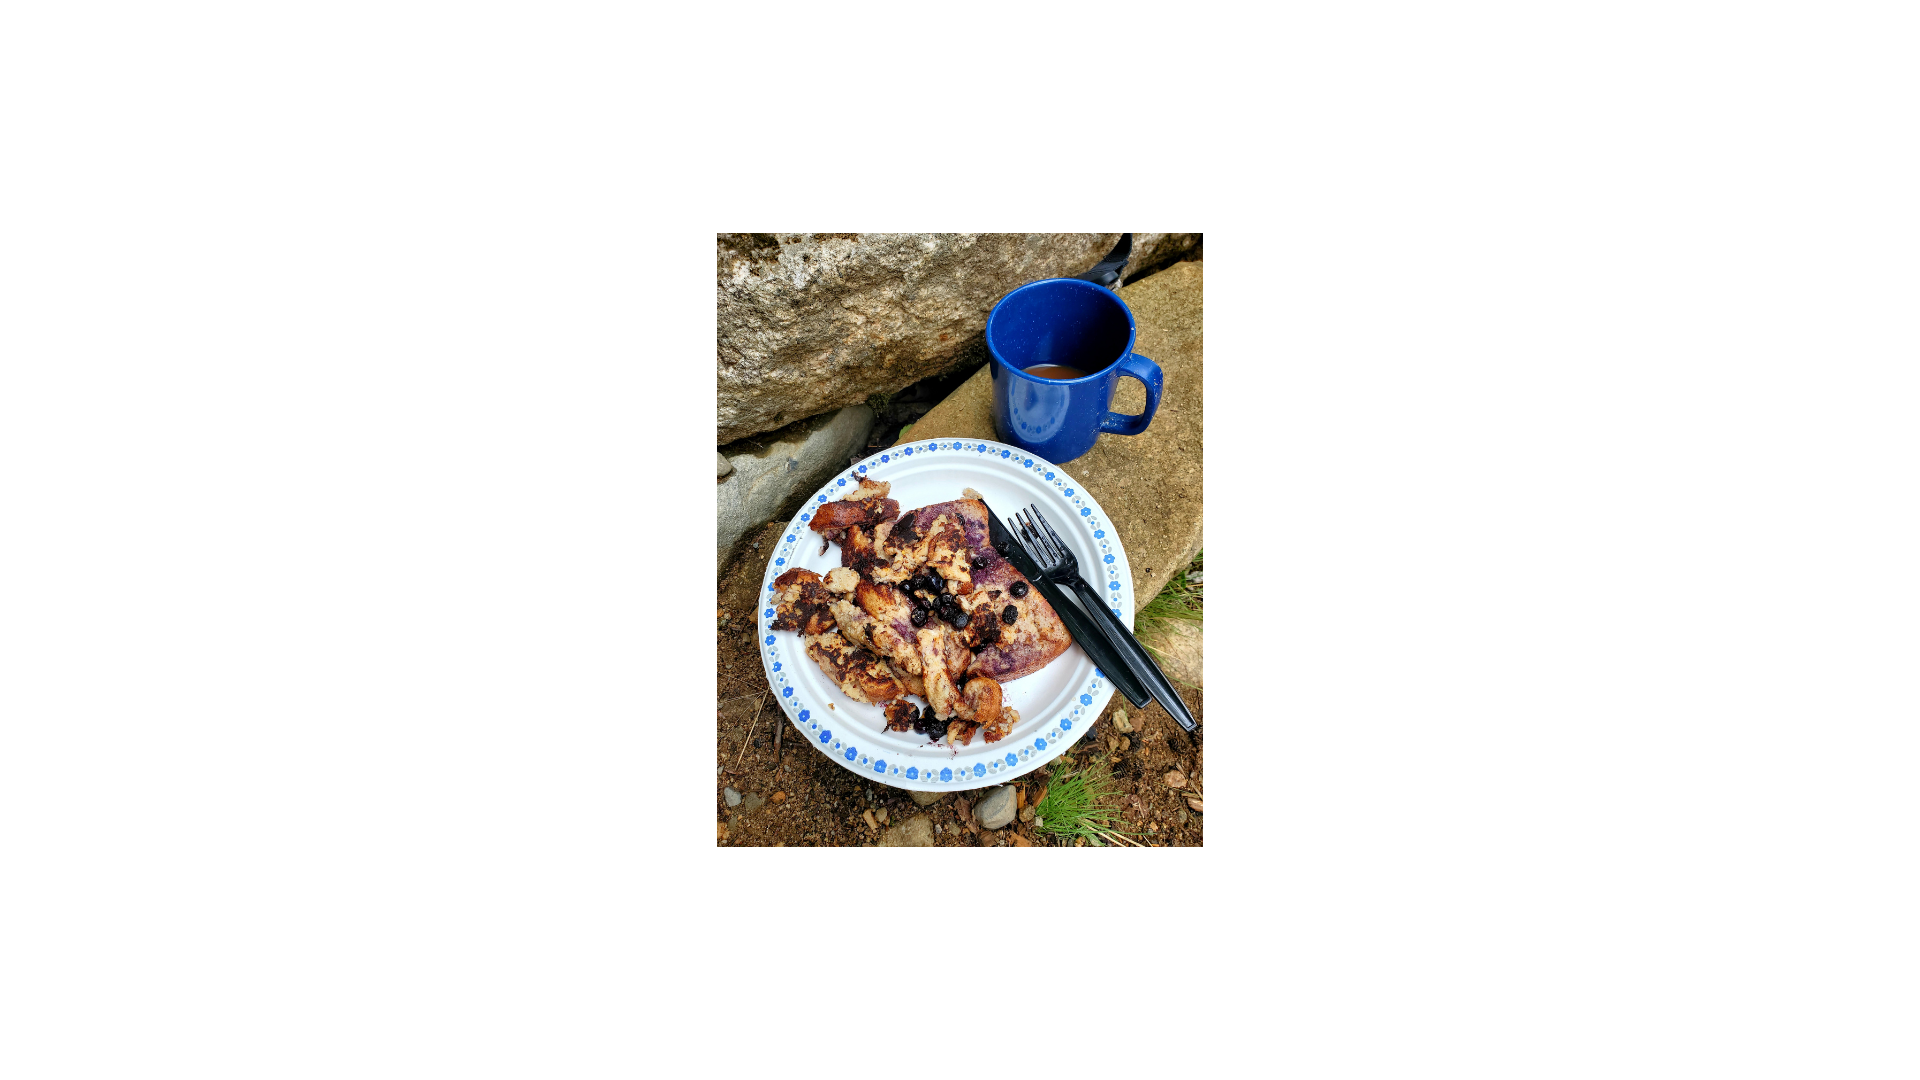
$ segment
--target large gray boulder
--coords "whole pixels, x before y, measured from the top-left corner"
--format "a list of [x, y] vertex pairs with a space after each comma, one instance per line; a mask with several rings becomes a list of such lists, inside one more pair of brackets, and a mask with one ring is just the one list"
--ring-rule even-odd
[[718, 483], [718, 573], [743, 537], [771, 519], [792, 515], [804, 499], [848, 465], [851, 453], [864, 447], [873, 422], [873, 411], [865, 405], [853, 405], [792, 426], [767, 438], [746, 440], [721, 449], [720, 458], [733, 467]]
[[[718, 385], [717, 444], [725, 444], [882, 393], [892, 393], [922, 379], [984, 358], [983, 326], [995, 300], [1032, 279], [1083, 274], [1109, 252], [1121, 234], [737, 234], [718, 234]], [[1198, 234], [1135, 234], [1130, 272], [1173, 258], [1197, 244]]]

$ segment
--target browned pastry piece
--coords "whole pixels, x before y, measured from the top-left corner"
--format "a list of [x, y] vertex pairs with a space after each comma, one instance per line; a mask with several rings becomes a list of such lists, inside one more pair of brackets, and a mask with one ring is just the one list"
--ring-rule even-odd
[[[809, 524], [810, 528], [817, 532], [824, 532], [837, 528], [841, 529], [854, 525], [870, 526], [890, 517], [897, 517], [898, 504], [889, 498], [884, 500], [842, 501], [830, 502], [821, 506], [815, 513]], [[886, 513], [890, 507], [892, 514]]]
[[858, 476], [856, 480], [856, 487], [846, 494], [843, 499], [856, 501], [874, 498], [885, 498], [890, 492], [890, 482], [878, 481], [865, 476]]
[[830, 610], [842, 632], [858, 643], [887, 658], [900, 670], [915, 675], [921, 674], [921, 663], [915, 642], [915, 631], [911, 620], [912, 604], [896, 590], [860, 581], [852, 593], [852, 601], [838, 600]]
[[911, 732], [919, 715], [919, 708], [910, 700], [897, 700], [887, 705], [885, 711], [887, 729], [902, 732]]
[[974, 734], [978, 729], [979, 725], [957, 718], [949, 721], [945, 740], [951, 745], [965, 746], [969, 745]]
[[775, 630], [794, 630], [805, 636], [830, 632], [835, 624], [829, 605], [837, 598], [827, 590], [820, 576], [802, 568], [794, 567], [776, 578], [775, 617], [771, 625]]
[[1003, 692], [998, 683], [988, 677], [974, 676], [968, 678], [957, 694], [956, 714], [949, 722], [947, 736], [949, 744], [968, 745], [976, 732], [982, 733], [987, 743], [994, 743], [1005, 737], [1020, 720], [1018, 710], [1003, 707]]
[[1020, 721], [1020, 716], [1017, 710], [1006, 706], [1001, 710], [999, 719], [995, 722], [984, 725], [984, 738], [989, 743], [996, 742], [1007, 736]]
[[893, 676], [885, 662], [873, 654], [850, 643], [835, 629], [824, 633], [809, 635], [805, 638], [807, 653], [850, 699], [866, 703], [883, 704], [904, 697], [907, 691]]
[[918, 631], [914, 640], [927, 690], [926, 697], [939, 717], [951, 717], [957, 714], [962, 698], [956, 680], [963, 676], [971, 656], [962, 638], [945, 625], [936, 625], [930, 620], [928, 626]]
[[902, 670], [899, 665], [889, 660], [888, 665], [893, 677], [907, 689], [909, 693], [925, 698], [927, 694], [925, 682], [921, 675]]

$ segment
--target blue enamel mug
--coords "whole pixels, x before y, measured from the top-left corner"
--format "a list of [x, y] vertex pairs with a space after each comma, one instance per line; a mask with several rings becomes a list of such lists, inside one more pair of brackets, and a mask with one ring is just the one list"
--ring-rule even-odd
[[[1055, 278], [1029, 283], [1003, 296], [990, 312], [985, 331], [993, 385], [993, 420], [1000, 439], [1058, 464], [1072, 461], [1091, 450], [1101, 432], [1135, 436], [1146, 430], [1160, 402], [1163, 372], [1151, 359], [1132, 353], [1137, 328], [1130, 310], [1114, 291], [1077, 278]], [[1137, 416], [1109, 411], [1121, 375], [1137, 378], [1146, 388], [1146, 410]]]

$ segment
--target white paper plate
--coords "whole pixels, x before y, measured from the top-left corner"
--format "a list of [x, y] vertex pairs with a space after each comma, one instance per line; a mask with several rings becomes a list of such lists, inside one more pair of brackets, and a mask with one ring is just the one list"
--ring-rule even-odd
[[765, 573], [758, 619], [761, 655], [770, 685], [786, 716], [812, 746], [846, 769], [894, 787], [932, 791], [969, 789], [1004, 783], [1060, 755], [1092, 725], [1112, 693], [1111, 684], [1077, 643], [1041, 670], [1003, 685], [1004, 704], [1018, 710], [1022, 718], [1007, 737], [989, 745], [977, 732], [970, 746], [952, 748], [915, 733], [886, 731], [883, 708], [848, 699], [806, 654], [800, 634], [772, 629], [774, 578], [797, 566], [822, 575], [841, 564], [838, 543], [821, 553], [822, 537], [807, 526], [817, 508], [843, 495], [862, 475], [891, 483], [890, 495], [903, 511], [963, 497], [963, 489], [973, 487], [1011, 528], [1013, 513], [1034, 503], [1077, 557], [1081, 575], [1113, 599], [1111, 608], [1131, 627], [1134, 605], [1130, 571], [1122, 545], [1098, 503], [1072, 478], [1052, 464], [1003, 443], [965, 439], [915, 442], [873, 456], [821, 488], [785, 529]]

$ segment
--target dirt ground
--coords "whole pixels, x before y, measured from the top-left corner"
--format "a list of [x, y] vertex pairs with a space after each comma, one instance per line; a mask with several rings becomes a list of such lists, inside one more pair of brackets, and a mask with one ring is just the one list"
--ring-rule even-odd
[[[752, 629], [768, 552], [783, 523], [769, 523], [722, 575], [717, 589], [716, 766], [717, 843], [721, 846], [874, 846], [881, 830], [867, 824], [866, 810], [894, 825], [919, 813], [936, 826], [935, 846], [1016, 846], [1015, 834], [1037, 847], [1059, 842], [1020, 823], [992, 832], [962, 819], [959, 803], [977, 798], [977, 791], [946, 794], [927, 808], [916, 806], [907, 791], [865, 779], [834, 763], [797, 736], [786, 721], [770, 697]], [[1202, 727], [1187, 736], [1158, 703], [1138, 711], [1116, 693], [1092, 730], [1075, 743], [1071, 756], [1084, 761], [1097, 754], [1109, 760], [1118, 791], [1109, 804], [1122, 811], [1134, 840], [1146, 846], [1202, 846], [1204, 814], [1190, 810], [1185, 792], [1167, 786], [1164, 775], [1175, 769], [1199, 783], [1203, 778], [1203, 694], [1196, 688], [1181, 694]], [[1121, 749], [1111, 716], [1116, 707], [1127, 710], [1134, 729]], [[729, 785], [745, 797], [738, 807], [728, 807], [723, 792]], [[1030, 796], [1043, 769], [1024, 775]]]

